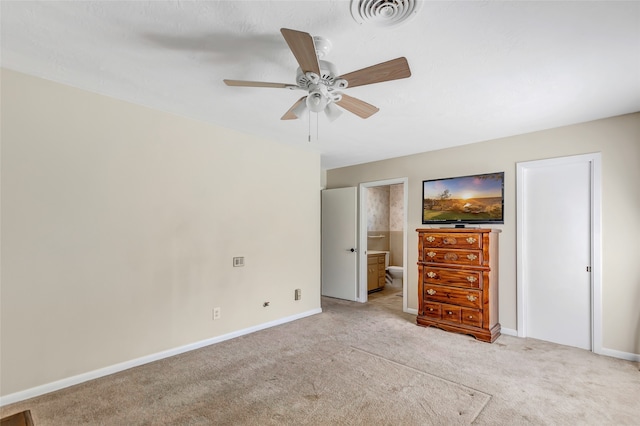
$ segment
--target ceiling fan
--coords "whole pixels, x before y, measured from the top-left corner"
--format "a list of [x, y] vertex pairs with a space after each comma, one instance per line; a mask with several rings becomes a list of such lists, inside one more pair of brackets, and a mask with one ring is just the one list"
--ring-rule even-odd
[[296, 77], [296, 84], [274, 83], [225, 79], [224, 82], [229, 86], [258, 87], [296, 89], [307, 91], [307, 95], [302, 97], [282, 116], [281, 120], [299, 119], [307, 109], [316, 113], [324, 111], [331, 122], [343, 113], [336, 105], [353, 113], [362, 118], [367, 118], [379, 111], [378, 108], [361, 100], [342, 93], [347, 87], [354, 87], [410, 77], [411, 73], [406, 58], [402, 57], [341, 75], [337, 75], [337, 68], [330, 62], [320, 59], [331, 49], [331, 43], [327, 39], [320, 37], [313, 37], [308, 33], [290, 29], [282, 28], [281, 32], [299, 65]]

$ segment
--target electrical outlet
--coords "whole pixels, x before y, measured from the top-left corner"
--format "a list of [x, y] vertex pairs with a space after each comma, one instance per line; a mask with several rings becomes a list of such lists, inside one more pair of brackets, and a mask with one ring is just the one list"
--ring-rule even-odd
[[296, 289], [295, 291], [294, 298], [297, 302], [297, 300], [301, 300], [301, 289]]
[[243, 267], [244, 265], [244, 257], [233, 257], [233, 266], [236, 267]]
[[221, 309], [220, 307], [216, 307], [214, 308], [213, 309], [213, 320], [216, 320], [221, 318]]

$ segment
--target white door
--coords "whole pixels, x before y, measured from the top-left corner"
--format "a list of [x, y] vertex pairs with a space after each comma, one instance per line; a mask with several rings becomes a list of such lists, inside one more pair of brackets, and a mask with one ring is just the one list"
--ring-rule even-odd
[[585, 349], [592, 349], [592, 321], [591, 240], [592, 218], [591, 205], [591, 161], [580, 156], [561, 159], [523, 163], [519, 164], [519, 211], [521, 272], [524, 316], [526, 336]]
[[357, 187], [322, 190], [322, 295], [347, 300], [356, 301], [358, 293], [357, 268]]

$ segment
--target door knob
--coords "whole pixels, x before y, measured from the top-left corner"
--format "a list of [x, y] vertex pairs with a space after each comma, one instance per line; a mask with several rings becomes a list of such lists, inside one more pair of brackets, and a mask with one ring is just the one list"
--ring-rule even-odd
[[353, 248], [348, 249], [346, 250], [351, 252], [352, 252], [352, 253], [357, 251], [357, 249]]

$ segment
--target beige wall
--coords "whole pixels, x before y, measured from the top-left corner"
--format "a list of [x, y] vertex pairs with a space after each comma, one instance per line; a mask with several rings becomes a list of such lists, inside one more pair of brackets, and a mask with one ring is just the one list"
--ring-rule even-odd
[[[1, 395], [10, 394], [158, 352], [319, 309], [320, 305], [320, 195], [321, 175], [319, 155], [28, 76], [3, 69], [2, 73], [1, 242]], [[245, 268], [232, 268], [233, 256], [246, 256]], [[212, 321], [212, 307], [221, 307], [222, 319]], [[302, 288], [302, 301], [294, 301], [295, 288]]]
[[417, 269], [411, 266], [417, 263], [417, 240], [415, 229], [421, 227], [421, 182], [426, 179], [499, 171], [505, 171], [505, 224], [495, 227], [503, 230], [500, 236], [500, 295], [500, 321], [503, 327], [516, 330], [516, 210], [515, 175], [517, 162], [596, 152], [602, 152], [602, 230], [603, 348], [640, 355], [640, 265], [637, 258], [639, 252], [636, 243], [640, 236], [640, 192], [637, 187], [640, 180], [640, 113], [628, 115], [528, 134], [382, 161], [327, 171], [327, 188], [352, 186], [365, 182], [401, 177], [407, 177], [409, 181], [408, 277], [409, 307], [417, 310]]

